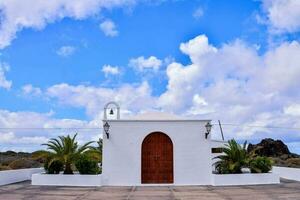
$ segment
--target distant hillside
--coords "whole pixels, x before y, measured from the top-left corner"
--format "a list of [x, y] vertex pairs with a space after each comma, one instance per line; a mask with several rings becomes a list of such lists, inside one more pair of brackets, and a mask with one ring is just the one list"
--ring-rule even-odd
[[0, 152], [0, 172], [1, 170], [18, 169], [26, 168], [41, 167], [42, 165], [42, 161], [33, 158], [31, 153], [17, 152], [12, 151], [8, 151], [6, 152]]
[[300, 168], [300, 155], [294, 154], [296, 153], [291, 153], [286, 145], [280, 140], [274, 140], [270, 138], [265, 138], [267, 139], [263, 139], [260, 143], [256, 144], [249, 144], [248, 147], [248, 152], [252, 152], [258, 155], [263, 156], [271, 157], [273, 159], [274, 163], [276, 166], [295, 167]]

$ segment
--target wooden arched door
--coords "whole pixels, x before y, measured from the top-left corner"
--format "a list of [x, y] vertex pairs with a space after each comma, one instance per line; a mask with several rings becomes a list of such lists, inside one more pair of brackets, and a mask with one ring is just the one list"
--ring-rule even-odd
[[173, 144], [170, 138], [166, 134], [159, 132], [154, 132], [145, 137], [142, 144], [142, 166], [141, 173], [142, 183], [173, 183]]

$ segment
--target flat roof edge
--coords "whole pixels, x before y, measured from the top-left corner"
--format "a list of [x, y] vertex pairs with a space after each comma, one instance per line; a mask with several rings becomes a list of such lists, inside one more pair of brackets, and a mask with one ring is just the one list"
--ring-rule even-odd
[[220, 143], [228, 143], [228, 141], [223, 140], [212, 139], [209, 141], [213, 142]]
[[101, 121], [116, 122], [209, 122], [213, 120], [205, 120], [189, 119], [177, 119], [171, 120], [173, 119], [167, 120], [168, 119], [164, 120], [162, 120], [156, 119], [158, 120], [152, 119], [154, 120], [150, 119], [148, 120], [138, 119], [134, 120], [136, 119], [108, 119], [104, 120], [104, 119]]

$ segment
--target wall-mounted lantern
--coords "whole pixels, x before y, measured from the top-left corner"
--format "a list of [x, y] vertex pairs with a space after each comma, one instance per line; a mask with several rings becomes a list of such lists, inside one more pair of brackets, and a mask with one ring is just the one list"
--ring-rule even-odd
[[205, 126], [207, 133], [206, 131], [205, 135], [206, 140], [211, 131], [212, 125], [210, 122], [207, 122], [207, 124]]
[[108, 140], [109, 138], [109, 132], [110, 124], [109, 126], [108, 122], [105, 122], [104, 126], [103, 124], [104, 131], [107, 137]]

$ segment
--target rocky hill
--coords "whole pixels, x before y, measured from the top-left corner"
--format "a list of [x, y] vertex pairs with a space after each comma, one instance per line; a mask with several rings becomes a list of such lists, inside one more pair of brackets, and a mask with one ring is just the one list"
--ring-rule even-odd
[[0, 171], [3, 170], [15, 169], [30, 168], [43, 166], [41, 161], [34, 158], [33, 158], [31, 153], [17, 152], [12, 151], [8, 151], [6, 152], [0, 152]]
[[256, 144], [251, 144], [251, 142], [248, 146], [248, 152], [251, 152], [256, 154], [257, 155], [271, 157], [273, 160], [275, 165], [280, 166], [292, 167], [296, 167], [300, 168], [300, 156], [296, 154], [290, 152], [287, 146], [280, 140], [274, 140], [270, 138], [265, 138], [267, 139], [263, 139], [260, 143]]

